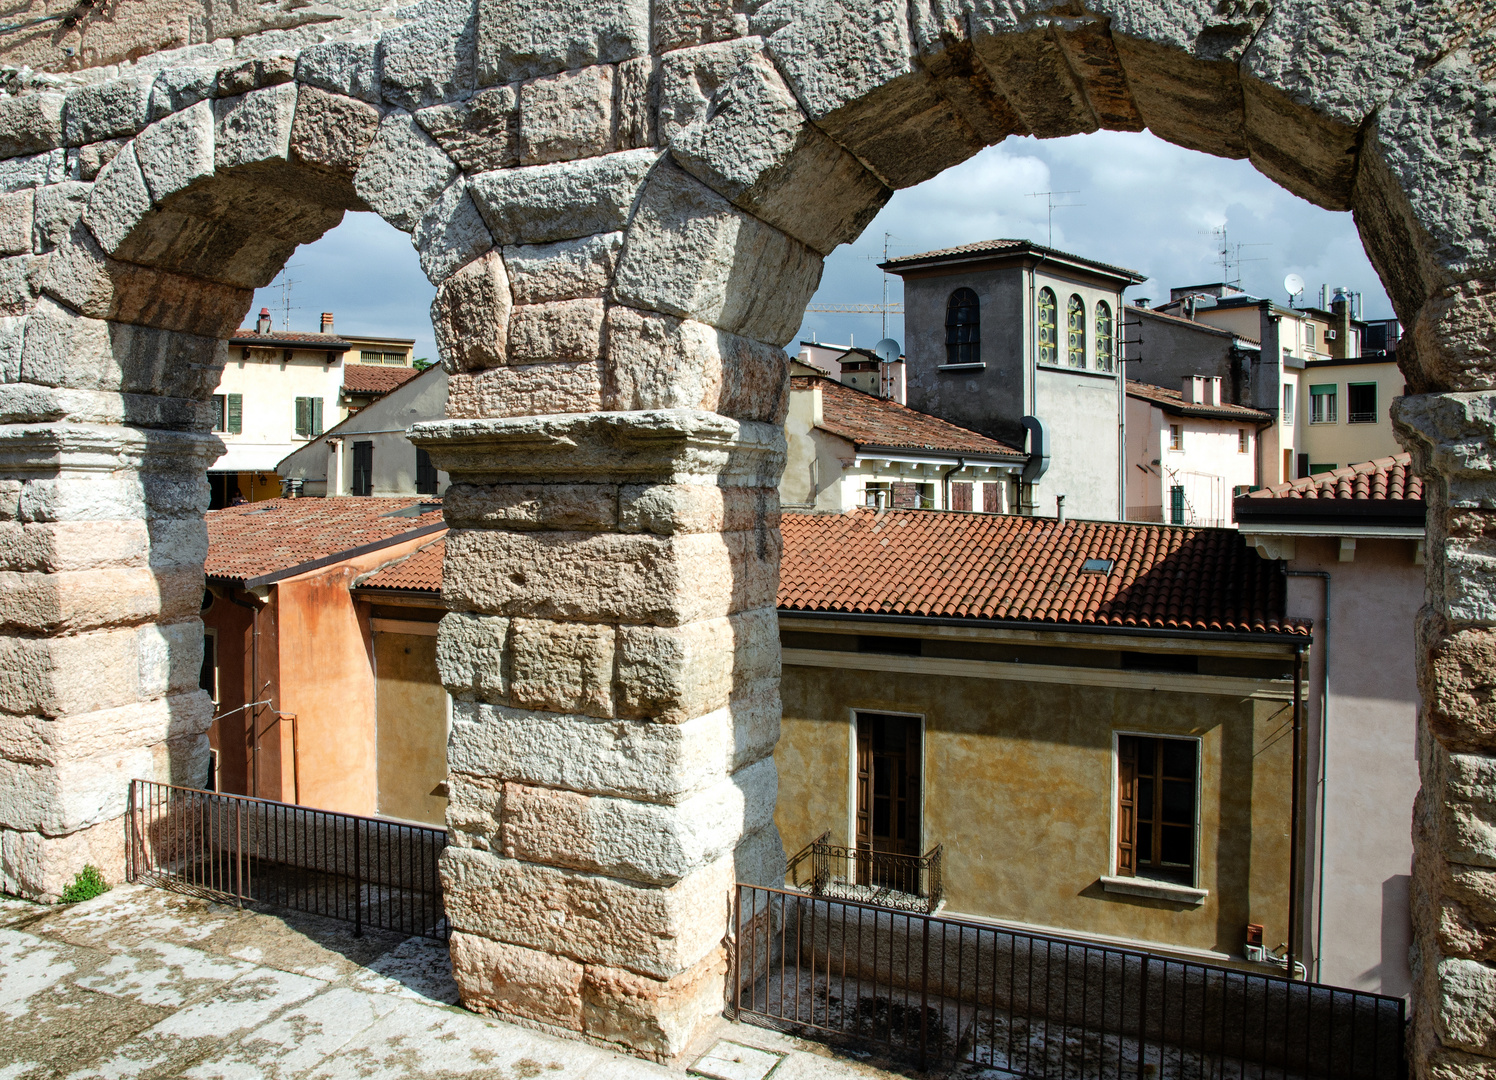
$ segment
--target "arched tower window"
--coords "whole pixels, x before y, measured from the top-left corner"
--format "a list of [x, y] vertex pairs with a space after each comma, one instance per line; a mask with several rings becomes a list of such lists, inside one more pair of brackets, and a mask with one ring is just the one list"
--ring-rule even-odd
[[1086, 317], [1084, 301], [1077, 295], [1072, 294], [1067, 304], [1067, 328], [1068, 332], [1067, 351], [1068, 366], [1075, 368], [1086, 368]]
[[951, 364], [976, 363], [980, 361], [979, 326], [980, 322], [978, 297], [972, 289], [962, 288], [952, 293], [948, 302], [946, 325], [946, 363]]
[[1057, 360], [1057, 304], [1054, 292], [1047, 287], [1040, 290], [1038, 297], [1037, 328], [1038, 340], [1038, 359], [1041, 364], [1054, 364]]
[[1096, 308], [1095, 318], [1096, 352], [1097, 369], [1104, 371], [1114, 371], [1114, 356], [1115, 342], [1112, 310], [1106, 301], [1098, 301]]

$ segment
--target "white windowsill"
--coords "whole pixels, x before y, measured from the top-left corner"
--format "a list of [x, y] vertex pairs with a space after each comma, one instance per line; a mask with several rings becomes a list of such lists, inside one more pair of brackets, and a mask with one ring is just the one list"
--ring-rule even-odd
[[969, 370], [983, 369], [987, 366], [985, 362], [974, 362], [938, 365], [937, 369], [944, 371]]
[[1194, 888], [1163, 881], [1145, 878], [1102, 876], [1100, 880], [1104, 891], [1164, 900], [1196, 906], [1202, 905], [1209, 895], [1208, 890]]

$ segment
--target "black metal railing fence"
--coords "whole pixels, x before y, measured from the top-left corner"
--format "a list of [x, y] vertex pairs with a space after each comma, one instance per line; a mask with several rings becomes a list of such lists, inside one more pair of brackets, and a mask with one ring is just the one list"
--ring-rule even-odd
[[1037, 1080], [1308, 1080], [1405, 1080], [1403, 1000], [1108, 946], [1035, 934], [788, 890], [737, 884], [728, 1011], [740, 1019], [930, 1064], [960, 1062]]
[[357, 934], [368, 928], [443, 939], [448, 935], [437, 862], [447, 842], [446, 830], [247, 797], [133, 779], [129, 789], [126, 823], [127, 879], [221, 899], [261, 904], [352, 922]]
[[874, 851], [868, 848], [832, 844], [828, 830], [788, 860], [787, 881], [793, 888], [819, 896], [856, 900], [909, 911], [934, 913], [943, 899], [942, 860], [943, 847], [939, 844], [922, 856]]

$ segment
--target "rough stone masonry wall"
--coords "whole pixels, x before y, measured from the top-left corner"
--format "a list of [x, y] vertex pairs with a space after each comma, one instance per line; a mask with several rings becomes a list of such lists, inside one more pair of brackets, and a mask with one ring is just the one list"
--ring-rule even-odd
[[943, 0], [434, 0], [396, 11], [236, 7], [166, 1], [100, 10], [69, 30], [0, 48], [38, 69], [8, 72], [0, 105], [0, 428], [6, 586], [0, 593], [0, 832], [7, 887], [47, 896], [84, 854], [115, 859], [123, 787], [130, 775], [196, 780], [207, 704], [196, 690], [204, 462], [216, 449], [201, 407], [254, 288], [349, 208], [371, 208], [411, 235], [438, 293], [432, 316], [450, 381], [450, 419], [419, 436], [452, 477], [442, 671], [459, 703], [451, 746], [454, 844], [445, 864], [457, 972], [468, 1004], [669, 1056], [717, 1006], [730, 878], [774, 881], [782, 858], [770, 820], [777, 661], [772, 610], [786, 344], [830, 250], [857, 235], [888, 197], [1011, 135], [1139, 129], [1208, 153], [1243, 159], [1319, 206], [1351, 210], [1408, 332], [1400, 357], [1414, 395], [1398, 404], [1399, 424], [1431, 486], [1430, 602], [1419, 622], [1425, 716], [1417, 843], [1417, 1058], [1420, 1075], [1490, 1075], [1496, 1058], [1496, 744], [1490, 515], [1496, 505], [1495, 27], [1481, 0], [1350, 4], [1329, 0], [1095, 0], [1084, 7]]

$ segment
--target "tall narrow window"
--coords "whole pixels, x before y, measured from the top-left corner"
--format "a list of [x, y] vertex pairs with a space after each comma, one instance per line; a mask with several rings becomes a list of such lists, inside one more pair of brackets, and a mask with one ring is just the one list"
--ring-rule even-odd
[[352, 494], [356, 496], [372, 496], [372, 465], [373, 441], [359, 441], [352, 444]]
[[1195, 883], [1195, 826], [1198, 791], [1198, 745], [1194, 740], [1123, 735], [1118, 737], [1117, 875], [1160, 879], [1192, 887]]
[[323, 430], [323, 398], [299, 397], [295, 399], [295, 432], [298, 436], [311, 438], [320, 435]]
[[1169, 449], [1173, 451], [1183, 451], [1183, 433], [1181, 424], [1169, 424]]
[[1110, 372], [1115, 369], [1114, 353], [1115, 347], [1115, 340], [1112, 310], [1106, 301], [1098, 301], [1096, 308], [1095, 320], [1096, 328], [1096, 336], [1095, 345], [1097, 370]]
[[1067, 304], [1067, 358], [1069, 366], [1073, 368], [1086, 368], [1086, 317], [1084, 301], [1078, 296], [1073, 294]]
[[1310, 420], [1310, 424], [1333, 423], [1337, 422], [1337, 384], [1319, 384], [1310, 386]]
[[979, 326], [980, 322], [978, 297], [972, 289], [962, 288], [952, 293], [948, 301], [946, 324], [946, 363], [951, 364], [972, 364], [980, 362]]
[[1283, 388], [1282, 422], [1286, 425], [1292, 425], [1294, 418], [1294, 385], [1286, 384]]
[[1039, 364], [1054, 364], [1057, 360], [1057, 304], [1054, 292], [1047, 287], [1040, 290], [1038, 297], [1037, 323], [1038, 355]]
[[427, 495], [434, 495], [438, 493], [438, 474], [427, 451], [421, 447], [416, 449], [416, 493]]
[[1376, 423], [1378, 419], [1377, 398], [1377, 383], [1348, 383], [1348, 423]]
[[1250, 441], [1247, 429], [1243, 428], [1238, 428], [1238, 453], [1245, 454], [1249, 452], [1250, 446]]
[[212, 432], [226, 432], [226, 395], [213, 395], [211, 400], [212, 420]]
[[1185, 525], [1185, 493], [1183, 485], [1171, 485], [1170, 490], [1170, 523], [1176, 525]]

